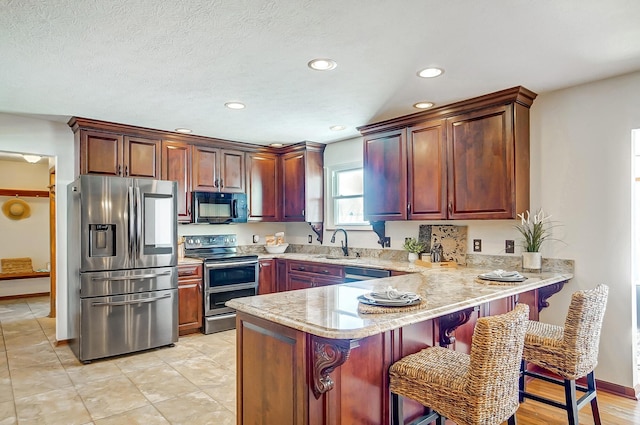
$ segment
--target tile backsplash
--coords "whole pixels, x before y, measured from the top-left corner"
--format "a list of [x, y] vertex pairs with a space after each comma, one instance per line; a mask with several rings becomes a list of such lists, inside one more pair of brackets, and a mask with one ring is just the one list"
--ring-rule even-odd
[[460, 265], [466, 265], [467, 241], [467, 226], [445, 225], [419, 225], [419, 232], [418, 241], [427, 244], [427, 252], [429, 252], [435, 243], [441, 243], [443, 250], [443, 260], [448, 261], [454, 261]]

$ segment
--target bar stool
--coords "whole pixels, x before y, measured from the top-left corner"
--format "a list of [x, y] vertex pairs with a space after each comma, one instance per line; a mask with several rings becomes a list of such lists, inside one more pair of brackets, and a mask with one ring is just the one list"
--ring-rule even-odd
[[429, 408], [430, 412], [412, 423], [426, 424], [436, 420], [439, 425], [445, 425], [445, 418], [449, 418], [459, 424], [496, 425], [508, 419], [510, 425], [515, 425], [515, 413], [518, 408], [518, 382], [520, 361], [528, 319], [529, 307], [519, 303], [514, 310], [506, 314], [478, 319], [474, 330], [470, 355], [460, 353], [441, 347], [431, 347], [405, 357], [392, 365], [389, 370], [392, 401], [392, 424], [397, 425], [403, 424], [402, 397], [408, 397]]
[[[520, 402], [527, 398], [567, 410], [569, 425], [578, 425], [578, 412], [586, 403], [590, 402], [595, 425], [601, 424], [598, 408], [594, 372], [597, 362], [600, 334], [608, 296], [608, 286], [600, 284], [594, 290], [584, 290], [573, 293], [564, 326], [560, 326], [530, 321], [526, 335], [521, 365], [520, 390]], [[525, 387], [526, 375], [564, 386], [566, 404], [526, 392]], [[555, 379], [539, 373], [527, 370], [526, 363], [528, 362], [558, 375], [563, 379]], [[576, 380], [586, 376], [587, 387], [576, 385]], [[586, 392], [580, 399], [576, 399], [576, 389]]]

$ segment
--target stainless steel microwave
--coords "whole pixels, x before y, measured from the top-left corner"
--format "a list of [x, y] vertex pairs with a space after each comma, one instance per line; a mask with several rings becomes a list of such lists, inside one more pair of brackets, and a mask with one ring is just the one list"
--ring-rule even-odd
[[192, 223], [199, 223], [220, 224], [237, 223], [243, 223], [247, 222], [247, 205], [246, 194], [241, 193], [203, 192], [197, 191], [192, 193]]

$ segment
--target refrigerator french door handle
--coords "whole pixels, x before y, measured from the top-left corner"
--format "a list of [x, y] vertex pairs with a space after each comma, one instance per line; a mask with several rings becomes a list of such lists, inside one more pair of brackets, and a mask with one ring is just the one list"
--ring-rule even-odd
[[133, 187], [129, 186], [128, 189], [128, 231], [129, 235], [128, 240], [128, 257], [131, 259], [135, 251], [135, 202], [134, 198]]
[[171, 298], [172, 294], [168, 293], [160, 297], [151, 298], [138, 300], [125, 301], [117, 302], [95, 302], [91, 303], [92, 307], [103, 306], [121, 306], [135, 304], [145, 304], [155, 302], [167, 298]]
[[128, 276], [108, 277], [94, 277], [90, 280], [94, 281], [115, 281], [134, 280], [147, 279], [165, 276], [170, 275], [172, 271], [167, 271], [162, 273], [154, 273], [139, 275]]
[[141, 259], [142, 249], [142, 211], [141, 196], [140, 187], [135, 187], [136, 195], [136, 257]]

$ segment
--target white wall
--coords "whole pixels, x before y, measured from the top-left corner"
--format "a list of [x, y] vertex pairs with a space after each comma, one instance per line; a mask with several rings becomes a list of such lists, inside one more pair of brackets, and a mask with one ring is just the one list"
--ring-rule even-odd
[[67, 227], [66, 216], [67, 205], [66, 196], [66, 186], [73, 180], [74, 166], [74, 157], [73, 134], [70, 128], [66, 124], [21, 116], [0, 113], [0, 150], [4, 151], [36, 154], [55, 157], [56, 179], [56, 189], [57, 267], [56, 281], [57, 285], [57, 307], [56, 336], [58, 340], [67, 339], [67, 305], [66, 301], [67, 285], [67, 248], [66, 231]]
[[591, 288], [600, 283], [609, 284], [610, 290], [600, 347], [599, 365], [596, 371], [597, 378], [629, 387], [639, 383], [633, 355], [635, 336], [635, 324], [633, 306], [635, 291], [632, 280], [632, 259], [631, 255], [632, 225], [631, 209], [632, 205], [632, 129], [640, 127], [640, 72], [551, 93], [539, 97], [534, 103], [532, 111], [532, 205], [543, 205], [563, 226], [563, 239], [566, 244], [550, 244], [544, 252], [546, 256], [575, 259], [575, 277], [565, 290], [551, 298], [551, 307], [542, 314], [542, 320], [560, 323], [569, 302], [570, 292], [579, 289]]

